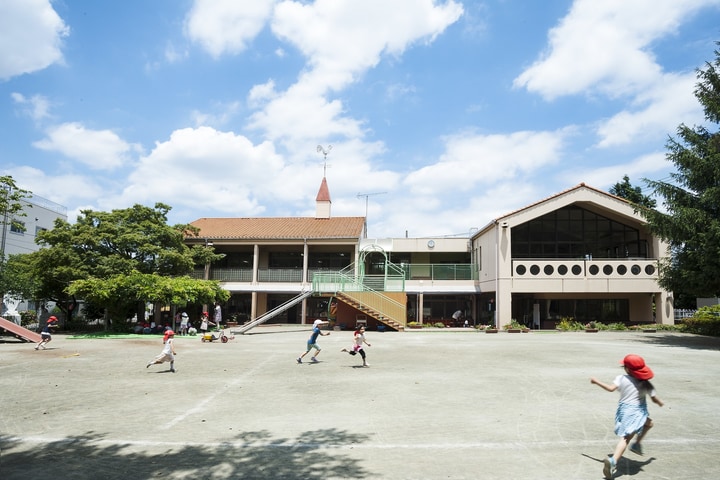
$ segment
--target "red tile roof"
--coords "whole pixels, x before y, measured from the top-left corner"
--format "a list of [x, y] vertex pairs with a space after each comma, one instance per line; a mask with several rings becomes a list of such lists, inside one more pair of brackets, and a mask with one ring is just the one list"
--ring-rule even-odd
[[263, 218], [200, 218], [190, 223], [200, 229], [198, 238], [217, 239], [279, 240], [296, 239], [359, 239], [362, 235], [364, 224], [364, 217], [337, 217], [331, 218], [289, 217], [280, 217], [274, 218], [267, 217]]
[[320, 201], [331, 202], [331, 200], [329, 190], [325, 176], [322, 180], [316, 199], [316, 201]]

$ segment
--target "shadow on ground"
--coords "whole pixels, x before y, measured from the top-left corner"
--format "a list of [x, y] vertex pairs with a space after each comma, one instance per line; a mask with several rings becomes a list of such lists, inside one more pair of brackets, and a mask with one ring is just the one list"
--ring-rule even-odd
[[162, 478], [167, 479], [284, 479], [377, 478], [379, 474], [368, 471], [358, 460], [324, 450], [328, 445], [349, 447], [367, 441], [368, 437], [334, 429], [307, 431], [297, 439], [273, 438], [265, 431], [243, 433], [229, 442], [205, 447], [196, 445], [174, 446], [171, 438], [168, 445], [148, 445], [126, 444], [106, 441], [104, 435], [93, 432], [43, 444], [23, 444], [13, 437], [0, 436], [0, 478], [6, 480], [33, 479], [37, 480], [50, 479], [62, 480], [131, 479], [138, 480]]
[[664, 333], [660, 335], [650, 334], [643, 334], [641, 341], [652, 345], [672, 347], [681, 347], [690, 349], [705, 350], [720, 350], [720, 338], [707, 336], [680, 333], [676, 334], [668, 333]]

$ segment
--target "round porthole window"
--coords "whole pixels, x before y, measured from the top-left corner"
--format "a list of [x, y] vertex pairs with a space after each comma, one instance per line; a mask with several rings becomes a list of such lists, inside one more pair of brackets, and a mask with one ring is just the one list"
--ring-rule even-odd
[[645, 268], [645, 273], [648, 275], [653, 275], [655, 272], [655, 266], [653, 265], [647, 265]]
[[606, 275], [611, 275], [613, 272], [613, 267], [610, 265], [604, 265], [603, 268], [603, 273]]
[[578, 265], [573, 265], [571, 270], [574, 275], [580, 275], [582, 272], [582, 268]]
[[641, 271], [641, 268], [637, 265], [632, 265], [631, 269], [631, 273], [634, 275], [639, 275]]
[[597, 275], [599, 272], [599, 267], [596, 265], [591, 265], [588, 270], [591, 275]]
[[527, 271], [525, 265], [518, 265], [516, 268], [516, 273], [519, 275], [525, 275], [526, 271]]
[[544, 274], [549, 276], [553, 274], [554, 273], [554, 269], [553, 266], [549, 265], [546, 265], [543, 270]]
[[625, 275], [627, 272], [627, 267], [624, 265], [619, 265], [617, 268], [617, 273], [621, 275]]
[[568, 271], [568, 269], [566, 265], [560, 265], [557, 270], [560, 275], [566, 275]]
[[532, 265], [530, 268], [530, 273], [533, 275], [538, 275], [540, 271], [540, 269], [538, 265]]

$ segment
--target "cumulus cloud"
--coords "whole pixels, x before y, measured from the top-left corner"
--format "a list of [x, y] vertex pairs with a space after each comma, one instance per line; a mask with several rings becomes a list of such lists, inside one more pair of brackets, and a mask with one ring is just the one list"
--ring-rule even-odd
[[174, 131], [167, 141], [157, 143], [150, 153], [140, 159], [138, 166], [128, 178], [130, 186], [126, 188], [122, 195], [125, 199], [141, 199], [150, 203], [161, 201], [176, 206], [202, 206], [211, 211], [235, 215], [257, 215], [263, 212], [254, 192], [258, 184], [264, 183], [283, 167], [283, 161], [269, 141], [255, 146], [246, 137], [229, 132], [222, 132], [206, 126], [197, 128], [187, 128]]
[[40, 95], [34, 95], [29, 98], [17, 92], [13, 92], [11, 95], [12, 100], [21, 107], [22, 114], [38, 122], [49, 117], [50, 103], [47, 97]]
[[567, 169], [559, 174], [559, 180], [563, 181], [570, 185], [575, 185], [583, 182], [597, 188], [607, 189], [621, 181], [624, 175], [628, 175], [633, 185], [641, 186], [640, 178], [648, 177], [654, 174], [663, 174], [671, 168], [671, 163], [667, 160], [665, 152], [658, 151], [641, 155], [629, 161], [605, 166], [598, 168], [584, 168]]
[[261, 31], [271, 13], [276, 0], [258, 0], [246, 1], [224, 0], [195, 0], [193, 5], [186, 19], [185, 31], [187, 36], [193, 41], [198, 43], [212, 56], [216, 58], [224, 54], [237, 54], [243, 51], [248, 47], [248, 43]]
[[673, 132], [681, 122], [690, 125], [701, 123], [703, 118], [702, 108], [693, 93], [694, 87], [697, 80], [694, 73], [686, 74], [667, 74], [662, 76], [657, 83], [651, 85], [644, 91], [639, 93], [631, 104], [631, 109], [620, 112], [599, 125], [597, 132], [600, 138], [598, 147], [609, 147], [626, 144], [642, 139], [664, 137]]
[[472, 134], [451, 136], [446, 139], [445, 151], [436, 164], [424, 167], [409, 174], [404, 182], [417, 194], [431, 194], [438, 191], [446, 191], [463, 192], [518, 175], [524, 175], [557, 162], [561, 154], [566, 131], [550, 132], [536, 132], [526, 131], [507, 134], [492, 134], [486, 135]]
[[46, 132], [47, 137], [32, 144], [37, 148], [44, 150], [57, 152], [94, 170], [114, 170], [133, 161], [133, 155], [140, 152], [141, 148], [137, 145], [127, 143], [115, 133], [110, 130], [88, 130], [81, 123], [71, 122], [49, 127]]
[[717, 0], [636, 0], [629, 2], [622, 0], [576, 0], [570, 10], [557, 27], [550, 30], [547, 49], [538, 60], [515, 79], [514, 86], [537, 93], [550, 100], [561, 96], [593, 91], [612, 97], [637, 93], [656, 82], [662, 71], [649, 48], [652, 42], [675, 31], [682, 20], [708, 5], [717, 5]]
[[13, 77], [42, 70], [55, 63], [62, 63], [63, 55], [61, 50], [63, 38], [69, 34], [69, 29], [53, 8], [50, 0], [3, 0], [0, 4], [0, 79], [6, 80]]

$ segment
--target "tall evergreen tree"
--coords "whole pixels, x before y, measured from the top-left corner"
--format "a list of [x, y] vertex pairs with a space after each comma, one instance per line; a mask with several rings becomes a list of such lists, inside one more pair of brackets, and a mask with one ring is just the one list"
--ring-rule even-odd
[[619, 182], [609, 189], [609, 193], [625, 199], [635, 204], [643, 207], [652, 208], [656, 208], [656, 200], [649, 196], [643, 194], [640, 187], [633, 187], [630, 183], [628, 175], [624, 175], [622, 184]]
[[716, 129], [720, 119], [720, 51], [715, 50], [715, 61], [705, 63], [705, 68], [696, 70], [698, 81], [694, 93], [703, 107], [708, 126], [689, 127], [681, 123], [677, 130], [677, 137], [668, 139], [666, 156], [678, 170], [670, 175], [670, 181], [644, 180], [657, 196], [664, 199], [665, 212], [644, 208], [640, 210], [648, 221], [651, 230], [670, 244], [671, 256], [660, 263], [660, 284], [668, 290], [700, 297], [720, 297], [720, 203], [720, 132]]

